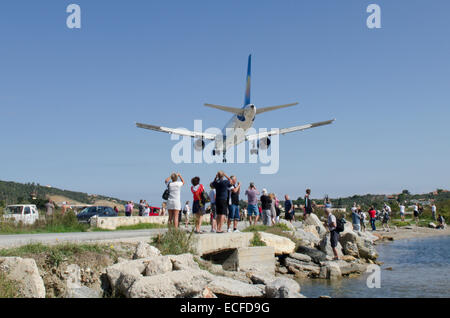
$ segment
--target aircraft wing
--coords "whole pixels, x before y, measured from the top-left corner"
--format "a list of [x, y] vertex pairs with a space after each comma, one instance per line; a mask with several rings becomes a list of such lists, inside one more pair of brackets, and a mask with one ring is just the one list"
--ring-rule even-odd
[[287, 133], [298, 131], [302, 131], [307, 129], [321, 126], [326, 125], [333, 123], [336, 120], [334, 119], [326, 121], [325, 121], [309, 124], [287, 128], [285, 128], [277, 130], [272, 130], [251, 135], [246, 135], [246, 140], [249, 141], [268, 137], [274, 135], [282, 134], [283, 135]]
[[189, 130], [177, 128], [169, 128], [165, 127], [146, 124], [138, 123], [136, 123], [136, 127], [151, 130], [168, 133], [171, 134], [175, 134], [183, 136], [188, 136], [194, 138], [200, 138], [204, 139], [213, 140], [215, 139], [216, 135], [202, 132], [189, 131]]

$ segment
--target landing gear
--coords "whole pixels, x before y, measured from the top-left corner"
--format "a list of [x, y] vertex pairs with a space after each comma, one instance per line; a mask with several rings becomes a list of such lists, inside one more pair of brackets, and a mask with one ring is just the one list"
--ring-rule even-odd
[[223, 163], [226, 163], [226, 153], [224, 150], [223, 155]]

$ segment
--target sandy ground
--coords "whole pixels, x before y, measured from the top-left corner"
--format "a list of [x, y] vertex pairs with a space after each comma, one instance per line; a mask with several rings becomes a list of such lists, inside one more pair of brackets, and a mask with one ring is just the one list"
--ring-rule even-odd
[[408, 227], [402, 227], [395, 230], [391, 229], [389, 232], [385, 231], [379, 229], [370, 233], [378, 234], [385, 237], [391, 237], [395, 240], [415, 238], [420, 238], [440, 236], [446, 236], [450, 235], [450, 229], [448, 226], [445, 230], [439, 229], [435, 229], [422, 227], [410, 226]]

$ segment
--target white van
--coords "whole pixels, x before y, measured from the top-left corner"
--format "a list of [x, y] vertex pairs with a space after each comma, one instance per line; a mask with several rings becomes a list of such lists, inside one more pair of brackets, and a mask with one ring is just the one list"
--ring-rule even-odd
[[36, 205], [9, 205], [5, 208], [3, 218], [7, 220], [13, 220], [16, 222], [22, 221], [25, 224], [34, 224], [39, 218], [39, 213]]

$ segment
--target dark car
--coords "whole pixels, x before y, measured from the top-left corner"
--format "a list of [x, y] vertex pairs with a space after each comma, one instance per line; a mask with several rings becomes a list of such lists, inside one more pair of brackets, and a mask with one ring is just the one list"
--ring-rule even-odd
[[117, 216], [116, 212], [111, 207], [105, 206], [93, 206], [85, 208], [81, 211], [80, 212], [77, 216], [78, 221], [82, 223], [89, 223], [91, 218], [91, 217], [95, 216], [102, 217], [113, 217]]

